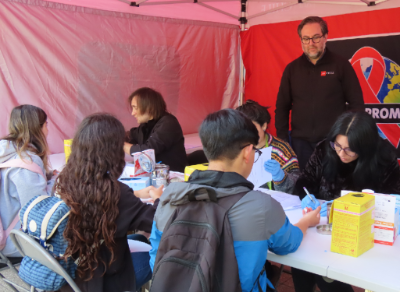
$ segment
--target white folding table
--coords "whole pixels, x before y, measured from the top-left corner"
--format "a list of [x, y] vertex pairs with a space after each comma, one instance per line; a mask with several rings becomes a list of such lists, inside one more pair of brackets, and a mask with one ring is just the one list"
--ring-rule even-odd
[[[393, 246], [389, 246], [377, 244], [370, 250], [356, 258], [331, 252], [330, 247], [331, 236], [317, 233], [315, 227], [309, 228], [298, 250], [294, 253], [283, 256], [276, 255], [270, 252], [268, 255], [268, 259], [274, 262], [304, 270], [336, 280], [377, 292], [400, 292], [400, 239], [399, 237]], [[302, 215], [301, 209], [286, 211], [286, 213], [289, 219], [293, 224], [298, 222]], [[321, 224], [326, 224], [326, 218], [321, 218]]]

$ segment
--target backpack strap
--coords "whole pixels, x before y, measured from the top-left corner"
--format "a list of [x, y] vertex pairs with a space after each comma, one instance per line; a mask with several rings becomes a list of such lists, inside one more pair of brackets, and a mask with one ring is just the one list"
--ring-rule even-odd
[[43, 172], [40, 166], [32, 161], [31, 163], [28, 163], [22, 160], [22, 159], [16, 158], [18, 159], [13, 159], [1, 164], [0, 163], [0, 168], [9, 168], [14, 167], [23, 168], [31, 171], [36, 173], [40, 175], [47, 180], [43, 173]]
[[188, 200], [191, 201], [196, 201], [209, 200], [218, 204], [219, 205], [227, 211], [234, 205], [245, 195], [249, 192], [247, 191], [246, 191], [236, 194], [220, 198], [217, 198], [217, 191], [213, 188], [205, 186], [197, 189], [193, 191], [188, 194]]
[[15, 226], [19, 221], [19, 217], [18, 214], [10, 224], [8, 228], [5, 231], [6, 238], [8, 238], [8, 237], [11, 232], [11, 230], [13, 230]]
[[31, 203], [26, 210], [24, 214], [24, 216], [22, 220], [22, 228], [23, 232], [27, 233], [28, 217], [28, 216], [33, 207], [38, 203], [47, 198], [49, 197], [43, 195], [43, 196], [39, 196], [34, 200]]
[[[52, 216], [55, 212], [56, 210], [63, 202], [61, 199], [60, 201], [53, 205], [51, 209], [48, 211], [43, 219], [42, 225], [41, 228], [40, 243], [44, 246], [45, 246], [45, 242], [47, 239], [47, 235], [46, 235], [49, 222]], [[70, 214], [70, 211], [68, 211], [57, 223], [49, 235], [48, 238], [50, 238], [64, 219]]]
[[242, 197], [248, 193], [250, 193], [247, 191], [236, 194], [225, 197], [223, 197], [218, 199], [218, 205], [227, 210], [227, 211], [233, 207]]

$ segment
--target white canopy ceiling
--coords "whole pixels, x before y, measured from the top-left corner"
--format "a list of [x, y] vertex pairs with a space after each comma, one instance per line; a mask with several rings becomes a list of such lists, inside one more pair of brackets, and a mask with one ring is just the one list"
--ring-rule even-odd
[[[198, 20], [232, 24], [239, 24], [238, 20], [241, 15], [241, 5], [240, 0], [233, 1], [231, 0], [138, 0], [134, 1], [128, 0], [48, 0], [54, 2], [104, 10], [145, 15], [182, 19]], [[343, 14], [381, 9], [391, 8], [400, 6], [400, 0], [379, 0], [375, 1], [367, 0], [332, 0], [328, 1], [310, 0], [297, 0], [287, 1], [265, 0], [261, 1], [247, 0], [247, 13], [248, 23], [246, 27], [258, 24], [280, 22], [285, 21], [298, 20], [310, 15], [326, 16]]]

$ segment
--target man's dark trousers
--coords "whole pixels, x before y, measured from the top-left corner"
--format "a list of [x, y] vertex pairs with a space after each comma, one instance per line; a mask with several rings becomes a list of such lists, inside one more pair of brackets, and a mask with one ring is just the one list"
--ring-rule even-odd
[[315, 149], [315, 148], [318, 143], [318, 142], [314, 143], [306, 141], [302, 139], [292, 137], [292, 147], [297, 156], [299, 164], [300, 170], [303, 170]]

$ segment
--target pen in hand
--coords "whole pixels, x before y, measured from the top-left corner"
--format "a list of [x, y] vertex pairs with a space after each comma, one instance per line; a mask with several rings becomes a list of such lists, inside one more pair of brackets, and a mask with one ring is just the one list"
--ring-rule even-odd
[[314, 204], [315, 204], [315, 203], [314, 199], [310, 196], [310, 194], [306, 188], [307, 187], [303, 187], [303, 188], [307, 195], [311, 200]]

